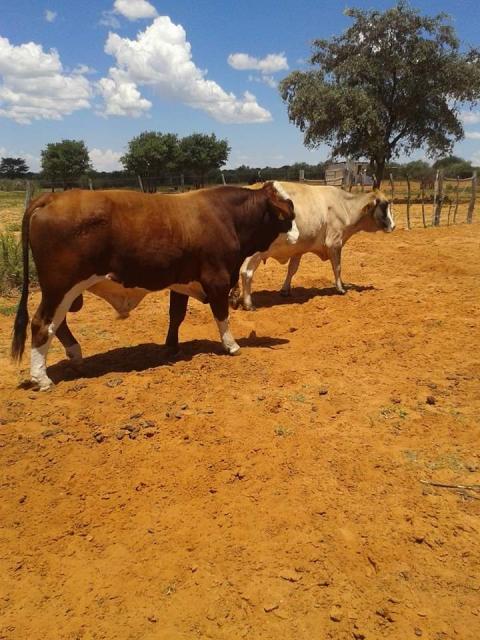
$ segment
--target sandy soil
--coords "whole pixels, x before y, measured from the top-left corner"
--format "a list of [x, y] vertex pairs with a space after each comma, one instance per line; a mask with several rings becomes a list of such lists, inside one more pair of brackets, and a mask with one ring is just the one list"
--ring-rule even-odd
[[[17, 370], [7, 360], [12, 318], [0, 316], [2, 371], [0, 383], [0, 639], [43, 640], [243, 638], [281, 640], [408, 638], [476, 640], [480, 637], [480, 493], [473, 489], [480, 484], [480, 322], [480, 225], [355, 236], [344, 252], [344, 278], [354, 285], [344, 297], [332, 294], [330, 266], [306, 256], [294, 282], [294, 296], [286, 301], [277, 294], [285, 269], [271, 262], [256, 273], [256, 313], [232, 312], [233, 330], [243, 348], [238, 358], [222, 355], [209, 310], [193, 300], [182, 330], [183, 356], [169, 363], [161, 346], [167, 328], [167, 294], [148, 297], [130, 319], [120, 322], [103, 302], [88, 296], [83, 311], [71, 315], [71, 325], [87, 356], [84, 372], [78, 375], [65, 363], [59, 343], [52, 349], [50, 375], [58, 384], [52, 392], [44, 394], [16, 387], [28, 369]], [[468, 486], [466, 490], [436, 487], [421, 481]]]

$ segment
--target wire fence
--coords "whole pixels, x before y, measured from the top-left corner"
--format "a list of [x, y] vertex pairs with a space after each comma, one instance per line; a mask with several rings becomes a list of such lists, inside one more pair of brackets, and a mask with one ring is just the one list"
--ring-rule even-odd
[[[437, 171], [433, 177], [395, 179], [392, 172], [383, 182], [382, 189], [396, 207], [396, 214], [404, 217], [404, 226], [408, 229], [415, 227], [444, 226], [462, 223], [472, 223], [475, 217], [477, 194], [477, 175], [475, 171], [469, 178], [453, 178], [444, 176], [442, 171]], [[67, 182], [50, 181], [42, 179], [14, 181], [16, 189], [27, 191], [27, 201], [31, 196], [43, 191], [56, 191], [74, 188], [93, 189], [132, 189], [151, 193], [158, 192], [179, 192], [200, 187], [197, 177], [192, 174], [166, 174], [158, 176], [110, 175], [86, 176]], [[257, 181], [273, 180], [300, 181], [306, 184], [325, 185], [329, 179], [311, 172], [295, 169], [268, 169], [254, 172], [246, 170], [230, 170], [212, 172], [206, 175], [205, 186], [212, 186], [222, 184], [250, 184]], [[368, 191], [372, 189], [371, 181], [352, 181], [347, 177], [339, 182], [337, 178], [334, 184], [352, 192]]]

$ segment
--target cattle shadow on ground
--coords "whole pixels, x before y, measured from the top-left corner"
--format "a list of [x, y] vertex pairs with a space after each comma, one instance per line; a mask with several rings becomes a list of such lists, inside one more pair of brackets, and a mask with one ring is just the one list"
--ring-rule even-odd
[[[335, 287], [318, 288], [292, 287], [292, 293], [289, 297], [283, 296], [279, 291], [275, 292], [267, 290], [257, 290], [252, 295], [254, 305], [259, 308], [278, 306], [292, 304], [303, 304], [314, 298], [319, 297], [340, 296]], [[348, 291], [362, 292], [371, 291], [377, 291], [376, 287], [372, 285], [363, 285], [347, 284], [343, 283], [348, 295]]]
[[[177, 362], [189, 361], [197, 355], [206, 354], [229, 357], [223, 350], [220, 342], [209, 340], [194, 340], [180, 343], [180, 351], [173, 356], [169, 352], [165, 346], [153, 343], [146, 343], [134, 346], [117, 348], [106, 352], [93, 355], [85, 358], [81, 367], [76, 369], [68, 360], [63, 360], [49, 367], [48, 374], [54, 383], [70, 381], [86, 378], [98, 378], [110, 373], [128, 373], [134, 371], [140, 372], [149, 369], [173, 365]], [[277, 346], [287, 344], [289, 340], [282, 338], [274, 338], [267, 336], [260, 337], [253, 335], [239, 339], [238, 343], [243, 348], [273, 348]]]

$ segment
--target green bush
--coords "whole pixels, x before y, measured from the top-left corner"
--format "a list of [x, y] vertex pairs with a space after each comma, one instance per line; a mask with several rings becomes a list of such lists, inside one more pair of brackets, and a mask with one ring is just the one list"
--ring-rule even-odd
[[[5, 232], [0, 234], [0, 294], [4, 295], [16, 290], [21, 289], [23, 279], [22, 252], [21, 242], [10, 232]], [[30, 255], [30, 283], [37, 283], [37, 277], [34, 263]]]

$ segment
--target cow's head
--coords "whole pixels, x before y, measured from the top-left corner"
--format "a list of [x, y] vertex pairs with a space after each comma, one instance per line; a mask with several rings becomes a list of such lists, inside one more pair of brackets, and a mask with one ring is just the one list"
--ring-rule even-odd
[[379, 191], [374, 191], [372, 194], [372, 201], [367, 207], [367, 212], [371, 217], [373, 225], [372, 231], [381, 230], [387, 233], [394, 231], [396, 225], [393, 216], [390, 202], [383, 192]]
[[295, 222], [295, 214], [293, 202], [289, 197], [287, 192], [283, 188], [277, 181], [269, 181], [264, 184], [262, 188], [267, 196], [268, 202], [268, 210], [273, 219], [275, 220], [280, 233], [287, 233], [287, 240], [290, 244], [294, 244], [298, 239], [299, 234], [297, 226]]

